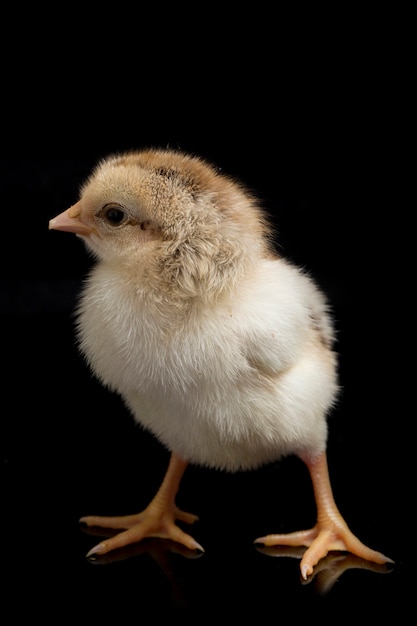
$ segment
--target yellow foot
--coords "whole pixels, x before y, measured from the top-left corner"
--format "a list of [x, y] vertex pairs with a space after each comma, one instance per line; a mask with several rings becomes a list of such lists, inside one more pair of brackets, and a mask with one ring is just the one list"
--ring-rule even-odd
[[[379, 564], [366, 560], [364, 560], [350, 553], [330, 552], [326, 557], [322, 558], [314, 568], [312, 575], [308, 576], [308, 579], [303, 579], [303, 584], [310, 584], [314, 579], [315, 589], [319, 595], [325, 595], [332, 589], [335, 583], [342, 575], [346, 571], [353, 569], [359, 569], [381, 574], [387, 574], [392, 570], [385, 564]], [[300, 559], [301, 560], [306, 549], [305, 547], [277, 546], [265, 547], [267, 546], [257, 546], [258, 551], [270, 557], [283, 557]]]
[[301, 576], [305, 581], [313, 572], [314, 566], [331, 551], [339, 551], [350, 552], [358, 557], [378, 564], [393, 563], [392, 560], [381, 553], [373, 550], [364, 545], [348, 528], [344, 523], [338, 523], [331, 527], [328, 523], [323, 526], [317, 525], [311, 529], [287, 534], [273, 534], [258, 538], [254, 543], [269, 546], [304, 546], [309, 547], [302, 556], [300, 564]]
[[86, 556], [102, 555], [108, 552], [140, 541], [145, 538], [154, 537], [169, 539], [183, 545], [187, 548], [204, 552], [203, 547], [189, 535], [181, 530], [174, 521], [178, 520], [188, 523], [192, 523], [198, 520], [197, 516], [182, 511], [175, 506], [170, 511], [151, 504], [144, 511], [138, 514], [119, 517], [88, 516], [80, 518], [79, 522], [91, 527], [98, 527], [110, 529], [123, 529], [123, 532], [102, 541], [91, 549]]

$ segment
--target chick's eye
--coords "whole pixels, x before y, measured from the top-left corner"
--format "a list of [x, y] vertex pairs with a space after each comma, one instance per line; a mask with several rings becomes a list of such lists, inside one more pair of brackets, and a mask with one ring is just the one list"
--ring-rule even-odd
[[103, 210], [103, 215], [106, 220], [110, 225], [117, 226], [121, 224], [126, 218], [126, 213], [122, 208], [118, 207], [111, 206], [109, 207], [105, 207], [104, 212]]

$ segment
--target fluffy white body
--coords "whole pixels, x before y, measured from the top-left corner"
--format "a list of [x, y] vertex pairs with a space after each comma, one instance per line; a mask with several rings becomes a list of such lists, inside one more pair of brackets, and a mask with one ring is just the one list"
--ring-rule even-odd
[[327, 430], [326, 415], [337, 393], [335, 355], [331, 350], [332, 330], [323, 297], [308, 277], [281, 259], [262, 259], [249, 277], [244, 277], [232, 290], [210, 305], [193, 302], [177, 311], [166, 302], [161, 312], [145, 283], [132, 292], [117, 263], [102, 262], [92, 272], [81, 298], [78, 323], [80, 346], [93, 370], [103, 383], [121, 394], [136, 420], [155, 434], [166, 447], [194, 463], [230, 470], [252, 468], [298, 451], [317, 455], [325, 449]]

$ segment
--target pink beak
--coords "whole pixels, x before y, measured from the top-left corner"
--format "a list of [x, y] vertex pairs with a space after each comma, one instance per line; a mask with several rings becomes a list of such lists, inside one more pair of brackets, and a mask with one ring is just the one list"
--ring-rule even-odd
[[83, 223], [80, 217], [81, 211], [80, 203], [78, 202], [62, 213], [53, 218], [49, 222], [49, 229], [64, 231], [75, 233], [80, 235], [87, 236], [93, 232], [92, 228]]

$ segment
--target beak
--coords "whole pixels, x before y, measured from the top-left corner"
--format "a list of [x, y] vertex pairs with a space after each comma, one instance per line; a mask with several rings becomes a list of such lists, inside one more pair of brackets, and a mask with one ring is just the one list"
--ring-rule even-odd
[[77, 234], [85, 236], [91, 235], [93, 229], [82, 222], [80, 217], [81, 211], [80, 203], [78, 202], [67, 210], [53, 218], [49, 222], [49, 229], [71, 232]]

